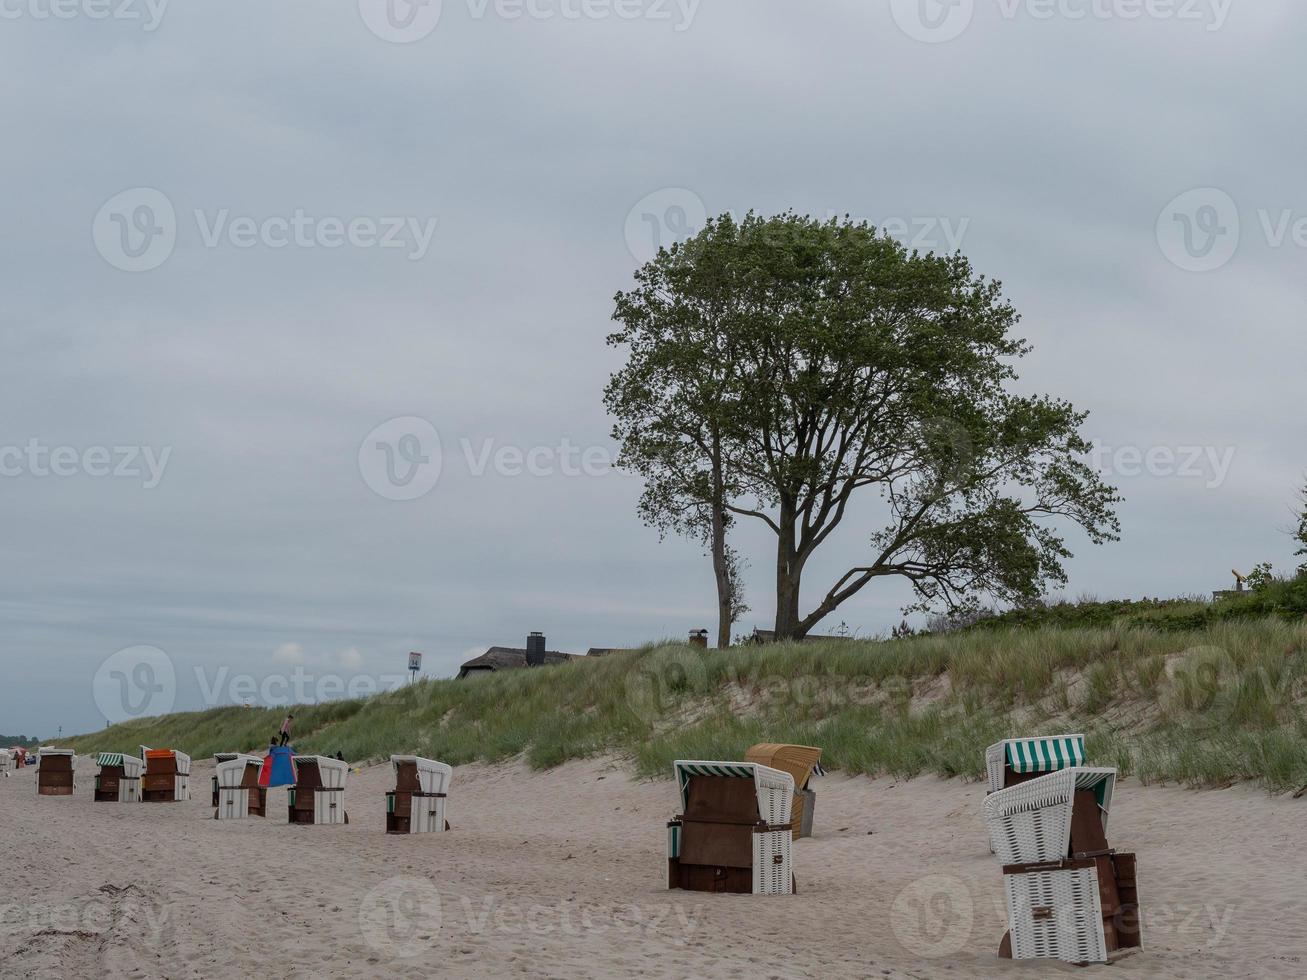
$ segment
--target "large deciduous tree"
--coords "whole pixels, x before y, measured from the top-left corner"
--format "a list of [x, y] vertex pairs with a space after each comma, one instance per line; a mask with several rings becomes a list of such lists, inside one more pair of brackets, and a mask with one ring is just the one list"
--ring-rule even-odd
[[[876, 578], [899, 577], [911, 583], [916, 597], [910, 608], [960, 610], [985, 599], [1020, 603], [1036, 599], [1051, 584], [1065, 584], [1063, 523], [1079, 525], [1096, 544], [1116, 538], [1115, 494], [1082, 460], [1090, 448], [1078, 432], [1085, 416], [1063, 400], [1013, 392], [1014, 366], [1030, 347], [1010, 334], [1019, 319], [996, 283], [975, 274], [964, 256], [918, 255], [862, 222], [819, 221], [791, 214], [765, 219], [751, 214], [739, 222], [723, 215], [686, 243], [664, 250], [637, 273], [635, 289], [618, 295], [614, 318], [622, 327], [608, 339], [629, 352], [626, 366], [611, 378], [606, 393], [623, 464], [646, 477], [643, 516], [662, 529], [701, 535], [711, 543], [721, 608], [728, 607], [730, 562], [724, 535], [733, 520], [758, 520], [775, 534], [776, 636], [800, 637]], [[804, 568], [856, 504], [878, 495], [884, 521], [868, 542], [866, 559], [836, 578], [807, 612], [800, 603]]]

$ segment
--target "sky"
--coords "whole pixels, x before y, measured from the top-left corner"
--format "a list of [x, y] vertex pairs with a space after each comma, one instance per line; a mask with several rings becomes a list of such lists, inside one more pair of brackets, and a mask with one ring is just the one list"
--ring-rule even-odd
[[[693, 232], [707, 214], [785, 211], [866, 218], [922, 250], [965, 252], [978, 271], [1002, 281], [1035, 351], [1020, 364], [1020, 390], [1063, 396], [1085, 411], [1098, 466], [1123, 493], [1121, 542], [1096, 548], [1072, 528], [1069, 592], [1109, 598], [1209, 593], [1261, 561], [1292, 568], [1291, 505], [1307, 471], [1301, 378], [1307, 349], [1301, 281], [1307, 258], [1307, 133], [1301, 125], [1307, 11], [1290, 0], [435, 0], [186, 4], [161, 0], [5, 0], [0, 5], [0, 219], [0, 514], [0, 732], [52, 738], [167, 709], [336, 697], [402, 683], [410, 650], [438, 678], [490, 644], [521, 646], [532, 629], [563, 651], [635, 644], [715, 626], [712, 570], [695, 542], [660, 539], [636, 517], [639, 481], [618, 471], [600, 393], [621, 355], [606, 346], [614, 297], [658, 245]], [[864, 555], [877, 510], [858, 507], [806, 572], [809, 602]], [[873, 636], [898, 623], [908, 589], [891, 581], [869, 587], [822, 625]], [[770, 626], [768, 537], [742, 531], [749, 612], [738, 629]]]

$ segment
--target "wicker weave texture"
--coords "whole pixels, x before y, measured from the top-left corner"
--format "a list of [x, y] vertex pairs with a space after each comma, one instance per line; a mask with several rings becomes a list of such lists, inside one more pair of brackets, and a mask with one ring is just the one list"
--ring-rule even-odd
[[1049, 958], [1075, 964], [1107, 962], [1107, 958], [1097, 874], [1093, 867], [1004, 875], [1013, 959]]
[[1059, 861], [1068, 856], [1075, 789], [1098, 782], [1103, 788], [1104, 799], [1102, 817], [1105, 829], [1116, 769], [1082, 767], [1062, 770], [991, 794], [984, 801], [983, 814], [994, 852], [1000, 863], [1007, 864]]
[[792, 894], [792, 870], [791, 859], [792, 837], [790, 831], [772, 831], [753, 834], [753, 894], [784, 895]]

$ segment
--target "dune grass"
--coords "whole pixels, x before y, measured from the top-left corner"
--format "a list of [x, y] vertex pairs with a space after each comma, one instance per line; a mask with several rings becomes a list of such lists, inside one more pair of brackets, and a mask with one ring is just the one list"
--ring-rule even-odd
[[[642, 775], [665, 776], [673, 758], [738, 758], [755, 741], [820, 744], [828, 769], [908, 778], [924, 774], [981, 778], [983, 746], [1005, 735], [1085, 731], [1091, 759], [1147, 780], [1206, 787], [1251, 780], [1274, 792], [1307, 786], [1307, 625], [1270, 618], [1215, 624], [1186, 632], [1120, 624], [1104, 628], [1024, 628], [990, 629], [881, 642], [852, 640], [736, 648], [720, 653], [671, 644], [553, 667], [453, 680], [427, 681], [369, 699], [295, 708], [297, 750], [376, 760], [397, 752], [429, 755], [456, 764], [523, 757], [537, 769], [600, 754], [622, 756]], [[194, 756], [265, 747], [284, 711], [232, 707], [142, 720], [70, 740], [77, 751], [133, 751], [141, 744], [181, 748]]]

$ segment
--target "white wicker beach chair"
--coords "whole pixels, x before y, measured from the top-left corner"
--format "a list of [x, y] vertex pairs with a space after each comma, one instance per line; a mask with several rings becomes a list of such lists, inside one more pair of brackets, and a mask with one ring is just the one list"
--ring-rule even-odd
[[[1017, 959], [1052, 958], [1071, 963], [1106, 962], [1109, 951], [1138, 944], [1134, 855], [1118, 855], [1106, 846], [1106, 829], [1116, 777], [1115, 769], [1076, 767], [1055, 772], [988, 795], [982, 808], [994, 851], [1003, 868], [1005, 893], [1008, 905], [1011, 956]], [[1097, 810], [1078, 819], [1099, 820], [1102, 826], [1092, 835], [1102, 842], [1095, 850], [1076, 853], [1072, 830], [1077, 793], [1093, 793], [1083, 799]]]
[[288, 793], [289, 819], [291, 823], [344, 824], [349, 823], [344, 804], [345, 785], [349, 767], [347, 763], [330, 757], [314, 756], [295, 756], [297, 783]]
[[[793, 894], [794, 886], [791, 858], [792, 833], [790, 828], [794, 783], [792, 775], [759, 764], [728, 761], [680, 761], [673, 765], [683, 813], [668, 824], [669, 887], [714, 891], [751, 892], [755, 894]], [[741, 795], [730, 787], [710, 786], [718, 780], [748, 780], [752, 791]]]
[[437, 761], [413, 756], [391, 756], [392, 767], [396, 774], [396, 789], [387, 793], [387, 834], [412, 834], [444, 831], [446, 827], [446, 804], [453, 771], [451, 766]]
[[252, 815], [263, 816], [266, 791], [259, 787], [258, 780], [264, 759], [253, 755], [237, 753], [222, 753], [214, 756], [217, 763], [214, 784], [213, 804], [215, 808], [215, 820], [244, 819]]
[[0, 773], [6, 778], [8, 778], [13, 767], [13, 754], [7, 749], [0, 749]]
[[990, 793], [1005, 788], [1007, 772], [1018, 774], [1046, 773], [1085, 765], [1085, 735], [1079, 734], [1058, 736], [1008, 739], [989, 746], [986, 752], [986, 769]]
[[141, 780], [144, 764], [140, 758], [120, 753], [99, 753], [95, 759], [100, 771], [95, 780], [93, 800], [104, 802], [141, 802]]

